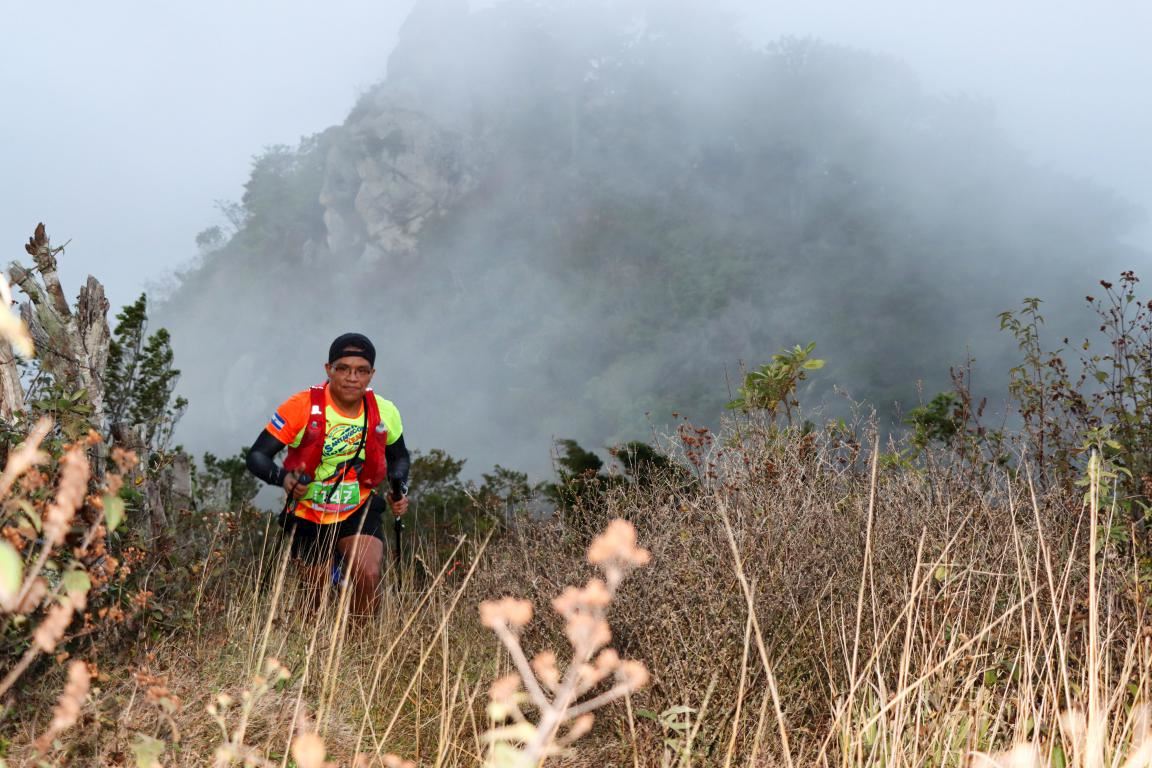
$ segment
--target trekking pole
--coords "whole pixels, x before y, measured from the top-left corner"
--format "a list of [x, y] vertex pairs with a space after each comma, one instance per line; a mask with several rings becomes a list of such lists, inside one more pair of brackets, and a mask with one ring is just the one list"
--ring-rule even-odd
[[[396, 583], [397, 593], [401, 592], [402, 578], [401, 536], [404, 529], [404, 524], [401, 516], [394, 516], [394, 521], [393, 525], [395, 550], [396, 572]], [[397, 480], [393, 480], [391, 484], [391, 497], [393, 501], [399, 501], [403, 496], [401, 489], [401, 483]]]
[[399, 592], [402, 584], [401, 565], [401, 535], [404, 529], [403, 519], [397, 516], [394, 520], [395, 550], [397, 591]]
[[[292, 492], [288, 492], [285, 503], [277, 519], [278, 526], [280, 530], [278, 537], [279, 546], [284, 546], [287, 540], [290, 544], [291, 539], [288, 535], [288, 519], [289, 511], [294, 508], [297, 501]], [[311, 483], [313, 477], [307, 472], [297, 472], [297, 484], [302, 483], [306, 485]]]

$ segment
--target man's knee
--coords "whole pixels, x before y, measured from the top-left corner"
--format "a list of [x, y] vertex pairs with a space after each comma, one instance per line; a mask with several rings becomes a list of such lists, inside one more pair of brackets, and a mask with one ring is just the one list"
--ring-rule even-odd
[[356, 575], [357, 580], [365, 585], [373, 585], [379, 582], [381, 577], [381, 566], [379, 560], [372, 562], [363, 561], [358, 564]]
[[350, 569], [355, 579], [362, 583], [374, 583], [380, 581], [382, 570], [382, 555], [381, 548], [368, 543], [366, 547], [356, 547], [350, 559]]

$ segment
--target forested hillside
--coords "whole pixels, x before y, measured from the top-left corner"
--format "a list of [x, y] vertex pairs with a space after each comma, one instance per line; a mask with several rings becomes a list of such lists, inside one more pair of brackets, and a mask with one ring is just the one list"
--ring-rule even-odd
[[542, 466], [552, 437], [574, 437], [595, 446], [634, 436], [677, 410], [714, 422], [738, 380], [740, 362], [757, 365], [783, 345], [814, 340], [829, 365], [818, 379], [881, 406], [916, 400], [918, 379], [932, 392], [970, 349], [996, 386], [1011, 339], [998, 336], [996, 315], [1034, 294], [1054, 300], [1047, 313], [1056, 326], [1075, 327], [1073, 308], [1099, 277], [1135, 261], [1121, 242], [1135, 214], [1102, 190], [1035, 166], [1003, 137], [991, 109], [977, 101], [935, 93], [903, 65], [876, 54], [784, 37], [767, 47], [754, 46], [722, 23], [683, 11], [662, 16], [624, 12], [620, 4], [511, 2], [469, 14], [466, 1], [421, 3], [404, 27], [384, 80], [361, 96], [345, 121], [291, 147], [270, 148], [255, 160], [246, 190], [222, 229], [201, 234], [202, 256], [185, 272], [159, 314], [172, 336], [191, 406], [186, 423], [193, 443], [224, 449], [250, 441], [276, 402], [317, 379], [328, 340], [346, 329], [363, 330], [384, 349], [377, 384], [402, 406], [416, 445], [438, 445], [487, 465]]

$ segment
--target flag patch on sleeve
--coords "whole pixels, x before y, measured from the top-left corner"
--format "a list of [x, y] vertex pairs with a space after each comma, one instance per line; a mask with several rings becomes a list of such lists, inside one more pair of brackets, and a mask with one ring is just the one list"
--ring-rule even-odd
[[277, 411], [272, 418], [271, 423], [275, 429], [282, 429], [286, 424], [285, 420]]

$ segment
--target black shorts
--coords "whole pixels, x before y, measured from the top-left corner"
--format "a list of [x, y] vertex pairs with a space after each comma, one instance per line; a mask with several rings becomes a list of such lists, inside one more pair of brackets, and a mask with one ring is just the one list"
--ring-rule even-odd
[[357, 511], [339, 523], [320, 524], [289, 514], [284, 515], [280, 522], [286, 536], [291, 540], [292, 556], [310, 564], [317, 564], [331, 559], [337, 541], [350, 536], [363, 535], [373, 536], [383, 541], [384, 537], [382, 522], [386, 502], [375, 492]]

